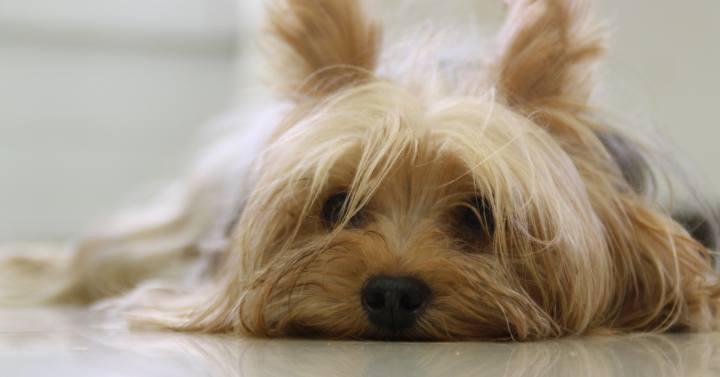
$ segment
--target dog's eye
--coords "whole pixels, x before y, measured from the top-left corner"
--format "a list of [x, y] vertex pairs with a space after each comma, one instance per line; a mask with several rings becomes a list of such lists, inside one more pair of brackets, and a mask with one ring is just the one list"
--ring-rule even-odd
[[[331, 228], [338, 224], [342, 219], [344, 215], [344, 207], [346, 204], [348, 197], [348, 192], [338, 192], [328, 197], [325, 202], [322, 209], [322, 216], [325, 223], [328, 228]], [[364, 220], [364, 214], [362, 210], [356, 213], [349, 221], [348, 224], [353, 227], [358, 227], [362, 225]]]
[[494, 232], [496, 226], [492, 208], [486, 199], [482, 197], [475, 196], [463, 204], [459, 209], [456, 216], [456, 220], [459, 226], [459, 229], [462, 234], [477, 239], [487, 240]]

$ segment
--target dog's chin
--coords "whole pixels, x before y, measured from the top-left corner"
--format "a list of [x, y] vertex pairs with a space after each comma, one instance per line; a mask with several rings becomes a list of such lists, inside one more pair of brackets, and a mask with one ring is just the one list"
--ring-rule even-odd
[[280, 337], [303, 339], [321, 339], [367, 341], [415, 342], [437, 342], [483, 340], [488, 341], [503, 341], [517, 339], [510, 332], [498, 330], [503, 327], [489, 326], [483, 331], [475, 331], [471, 333], [450, 332], [450, 328], [442, 331], [433, 328], [429, 331], [419, 324], [414, 324], [402, 329], [385, 329], [367, 322], [357, 324], [357, 328], [349, 329], [327, 328], [311, 326], [304, 324], [290, 324]]

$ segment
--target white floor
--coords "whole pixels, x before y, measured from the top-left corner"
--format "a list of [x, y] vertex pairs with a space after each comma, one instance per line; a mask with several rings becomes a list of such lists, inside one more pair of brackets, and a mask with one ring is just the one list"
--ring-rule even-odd
[[11, 377], [44, 376], [171, 376], [175, 377], [196, 376], [309, 376], [389, 376], [393, 377], [410, 376], [636, 376], [660, 377], [671, 376], [720, 376], [720, 334], [683, 334], [588, 338], [518, 344], [500, 343], [405, 343], [243, 339], [238, 337], [172, 333], [132, 333], [99, 329], [95, 315], [84, 311], [39, 309], [0, 312], [0, 376]]

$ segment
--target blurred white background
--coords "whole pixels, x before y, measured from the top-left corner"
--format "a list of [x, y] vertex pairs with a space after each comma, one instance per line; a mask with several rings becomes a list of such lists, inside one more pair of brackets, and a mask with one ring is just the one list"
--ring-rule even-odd
[[[66, 239], [128, 200], [132, 193], [177, 175], [191, 156], [202, 125], [234, 104], [237, 93], [247, 92], [255, 83], [258, 64], [253, 34], [260, 28], [261, 10], [260, 0], [0, 0], [0, 240]], [[610, 21], [612, 34], [610, 55], [603, 71], [601, 101], [636, 128], [650, 125], [671, 142], [696, 171], [708, 192], [717, 193], [720, 186], [717, 109], [720, 104], [720, 2], [704, 0], [596, 0], [596, 10]], [[372, 0], [379, 9], [402, 7], [404, 11], [385, 17], [391, 29], [428, 18], [441, 25], [477, 19], [484, 21], [482, 29], [492, 33], [503, 19], [499, 0], [433, 0], [391, 1]]]

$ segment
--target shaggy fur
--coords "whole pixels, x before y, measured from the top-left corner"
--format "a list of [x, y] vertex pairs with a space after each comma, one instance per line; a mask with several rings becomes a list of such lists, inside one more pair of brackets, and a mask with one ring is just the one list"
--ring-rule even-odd
[[[579, 0], [518, 0], [509, 2], [509, 16], [500, 33], [495, 54], [476, 57], [477, 65], [453, 65], [434, 57], [432, 42], [420, 39], [412, 48], [426, 53], [405, 53], [405, 60], [382, 60], [379, 27], [364, 16], [358, 0], [288, 0], [272, 4], [269, 23], [274, 42], [269, 61], [278, 64], [282, 101], [261, 113], [242, 134], [230, 135], [210, 149], [190, 175], [150, 208], [133, 211], [78, 245], [69, 261], [17, 257], [4, 262], [5, 276], [13, 276], [14, 301], [89, 303], [115, 295], [104, 306], [125, 315], [134, 326], [208, 332], [235, 332], [249, 335], [431, 340], [494, 339], [528, 340], [583, 334], [678, 330], [706, 331], [718, 328], [720, 285], [711, 264], [711, 252], [666, 213], [651, 194], [658, 168], [639, 143], [600, 122], [588, 103], [593, 88], [592, 71], [604, 49], [602, 32], [588, 15], [586, 3]], [[425, 281], [433, 294], [414, 326], [392, 333], [370, 323], [359, 296], [367, 279], [376, 276], [408, 276]], [[333, 222], [323, 215], [329, 199], [338, 193], [347, 193]], [[145, 280], [179, 271], [184, 279]], [[53, 280], [38, 277], [44, 270]]]

